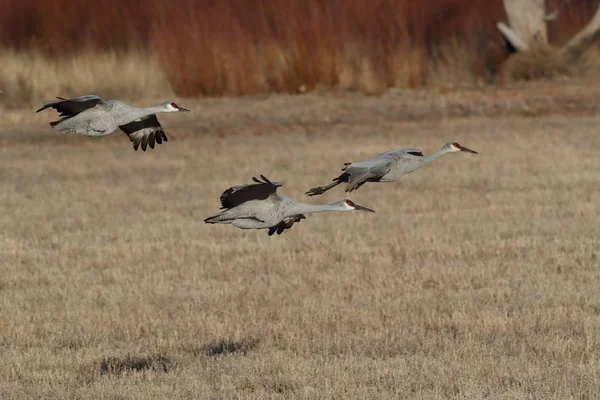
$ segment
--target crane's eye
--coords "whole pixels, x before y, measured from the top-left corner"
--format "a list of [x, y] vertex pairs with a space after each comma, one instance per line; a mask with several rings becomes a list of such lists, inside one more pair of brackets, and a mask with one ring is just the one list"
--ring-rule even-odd
[[453, 145], [454, 147], [458, 148], [462, 147], [456, 142], [454, 142]]
[[347, 204], [352, 207], [356, 206], [355, 205], [355, 203], [353, 203], [353, 202], [349, 200], [345, 200], [346, 204]]

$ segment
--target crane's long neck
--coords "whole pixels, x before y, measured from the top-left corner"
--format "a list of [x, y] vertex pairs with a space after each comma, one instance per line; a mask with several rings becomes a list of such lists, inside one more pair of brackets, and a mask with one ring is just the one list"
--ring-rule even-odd
[[129, 108], [124, 108], [121, 112], [117, 112], [117, 122], [120, 124], [125, 124], [138, 119], [143, 118], [156, 113], [163, 111], [161, 107], [157, 106], [148, 108], [138, 108], [129, 106]]
[[342, 211], [339, 205], [335, 203], [325, 204], [319, 205], [296, 202], [297, 203], [286, 212], [287, 216], [295, 215], [300, 214], [306, 214], [322, 212], [331, 211]]
[[158, 113], [162, 112], [166, 112], [165, 107], [164, 109], [163, 105], [159, 105], [154, 107], [144, 108], [140, 109], [141, 112], [145, 113], [145, 115], [149, 115]]
[[450, 150], [448, 150], [447, 146], [444, 146], [437, 151], [429, 155], [423, 157], [423, 161], [427, 164], [432, 162], [436, 160], [446, 153], [450, 152]]

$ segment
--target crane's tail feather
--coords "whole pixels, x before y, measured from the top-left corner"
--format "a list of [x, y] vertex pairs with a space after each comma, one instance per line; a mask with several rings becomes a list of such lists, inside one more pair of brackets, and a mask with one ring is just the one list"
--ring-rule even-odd
[[224, 215], [224, 213], [221, 213], [204, 219], [204, 222], [209, 224], [224, 223], [230, 223], [231, 219]]
[[227, 212], [231, 210], [226, 210], [221, 213], [211, 217], [206, 218], [203, 222], [213, 224], [217, 223], [230, 224], [236, 220], [244, 220], [242, 219], [252, 220], [260, 223], [264, 223], [264, 221], [254, 216], [232, 216]]
[[215, 218], [218, 218], [218, 215], [214, 215], [216, 216], [207, 217], [209, 218], [204, 219], [204, 222], [210, 224], [218, 223], [218, 220]]

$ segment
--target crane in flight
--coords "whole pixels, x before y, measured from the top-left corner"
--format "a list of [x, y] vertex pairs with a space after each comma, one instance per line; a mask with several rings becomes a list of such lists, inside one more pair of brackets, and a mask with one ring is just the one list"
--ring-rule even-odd
[[298, 202], [284, 195], [279, 195], [276, 191], [282, 184], [278, 182], [271, 182], [261, 174], [262, 181], [253, 176], [254, 183], [230, 187], [220, 197], [222, 212], [214, 216], [205, 219], [204, 223], [215, 224], [230, 224], [242, 229], [268, 229], [268, 235], [272, 236], [275, 232], [279, 235], [285, 230], [291, 228], [293, 224], [305, 218], [305, 214], [329, 211], [359, 211], [374, 212], [374, 210], [358, 205], [349, 200], [341, 200], [333, 203], [321, 205], [315, 205]]
[[153, 149], [155, 145], [168, 141], [167, 137], [156, 116], [158, 112], [191, 112], [190, 110], [183, 108], [172, 102], [167, 101], [157, 106], [148, 108], [136, 108], [118, 100], [104, 100], [95, 95], [87, 95], [69, 99], [58, 97], [59, 101], [46, 104], [35, 112], [39, 112], [48, 108], [52, 108], [59, 112], [60, 120], [50, 122], [50, 126], [64, 134], [89, 136], [94, 137], [105, 136], [120, 128], [129, 138], [133, 144], [133, 148], [137, 151], [140, 146], [144, 152], [148, 146]]
[[337, 177], [333, 179], [333, 183], [325, 186], [316, 187], [311, 189], [305, 193], [309, 196], [320, 195], [342, 183], [347, 183], [345, 192], [351, 192], [358, 189], [364, 184], [368, 182], [390, 182], [398, 180], [403, 176], [418, 169], [423, 167], [436, 160], [446, 153], [457, 152], [461, 151], [478, 154], [476, 151], [466, 148], [455, 142], [449, 142], [443, 146], [436, 152], [425, 157], [420, 149], [397, 149], [388, 151], [374, 156], [363, 161], [350, 163], [345, 163], [342, 169], [343, 173]]

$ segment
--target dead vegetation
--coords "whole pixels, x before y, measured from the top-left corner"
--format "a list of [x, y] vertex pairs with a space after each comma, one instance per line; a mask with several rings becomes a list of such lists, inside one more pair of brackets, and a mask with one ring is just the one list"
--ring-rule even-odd
[[504, 66], [504, 78], [511, 82], [529, 80], [550, 80], [558, 78], [581, 77], [588, 75], [597, 74], [600, 70], [600, 59], [596, 49], [587, 52], [576, 60], [565, 56], [560, 49], [549, 46], [540, 45], [530, 51], [516, 54], [510, 57], [506, 62]]
[[[149, 154], [136, 154], [118, 137], [95, 140], [46, 134], [43, 128], [13, 136], [13, 128], [1, 128], [2, 178], [0, 225], [0, 345], [5, 368], [0, 368], [1, 399], [63, 398], [397, 398], [446, 399], [517, 398], [592, 398], [599, 392], [600, 300], [598, 293], [599, 228], [597, 115], [490, 118], [431, 118], [424, 106], [420, 120], [399, 118], [411, 111], [396, 98], [354, 97], [349, 101], [311, 95], [264, 99], [206, 100], [204, 113], [188, 126], [174, 118], [168, 125], [177, 132], [168, 146]], [[396, 146], [421, 147], [427, 154], [451, 139], [480, 151], [477, 158], [454, 154], [390, 186], [373, 184], [353, 194], [352, 200], [376, 210], [372, 215], [325, 214], [311, 218], [277, 238], [263, 232], [201, 224], [201, 220], [217, 211], [219, 193], [260, 173], [284, 181], [283, 193], [298, 197], [344, 163]], [[225, 132], [230, 136], [198, 135], [196, 124]], [[346, 197], [342, 191], [332, 191], [318, 201], [332, 201]], [[165, 357], [177, 366], [164, 369], [154, 355]], [[421, 97], [412, 93], [405, 103], [417, 108]], [[105, 372], [99, 375], [100, 364], [107, 356]]]
[[155, 356], [139, 357], [128, 356], [124, 358], [112, 357], [105, 358], [99, 363], [98, 372], [100, 375], [111, 374], [120, 374], [130, 372], [152, 371], [153, 372], [168, 372], [172, 367], [172, 361], [166, 357], [158, 355]]
[[[75, 4], [61, 0], [48, 4], [40, 0], [0, 3], [0, 85], [18, 97], [16, 105], [32, 105], [40, 102], [42, 96], [70, 93], [105, 92], [120, 97], [175, 91], [179, 96], [229, 96], [273, 92], [299, 93], [333, 87], [352, 89], [379, 94], [390, 88], [408, 88], [445, 85], [470, 85], [496, 82], [508, 53], [495, 24], [505, 18], [501, 0], [437, 1], [424, 7], [420, 2], [400, 0], [314, 0], [310, 1], [266, 0], [254, 1], [251, 7], [236, 0], [219, 1], [193, 0], [172, 7], [162, 0], [147, 1], [142, 8], [133, 0], [122, 1], [117, 8], [108, 0], [85, 4]], [[557, 19], [549, 23], [548, 32], [551, 43], [560, 43], [583, 26], [593, 13], [597, 2], [578, 1], [552, 3], [551, 8], [559, 11]], [[550, 78], [579, 71], [552, 63], [553, 58], [542, 51], [538, 56], [526, 58], [521, 66], [515, 59], [508, 68], [510, 79]], [[73, 71], [73, 62], [81, 64]]]
[[231, 339], [224, 339], [224, 340], [203, 346], [202, 349], [202, 353], [208, 356], [225, 355], [235, 353], [241, 353], [245, 354], [252, 349], [258, 345], [259, 341], [255, 339], [251, 339], [243, 340], [236, 341]]

